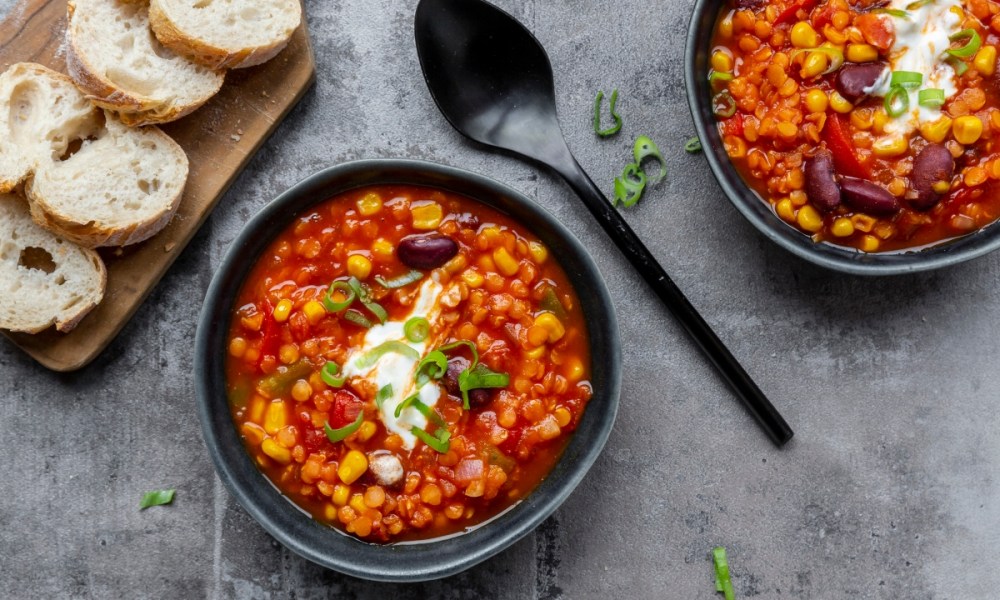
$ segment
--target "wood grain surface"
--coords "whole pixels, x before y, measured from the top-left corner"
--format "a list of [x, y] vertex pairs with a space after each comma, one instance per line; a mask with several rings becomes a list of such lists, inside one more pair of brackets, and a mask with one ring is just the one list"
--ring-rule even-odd
[[[108, 284], [104, 301], [88, 315], [74, 331], [63, 335], [53, 329], [34, 335], [4, 332], [14, 343], [44, 366], [57, 371], [72, 371], [92, 362], [120, 331], [192, 237], [250, 158], [314, 81], [314, 58], [304, 22], [286, 49], [274, 59], [258, 67], [229, 71], [220, 93], [192, 115], [162, 127], [186, 150], [190, 163], [190, 174], [179, 210], [167, 228], [146, 242], [122, 249], [102, 249], [108, 269]], [[64, 51], [66, 0], [21, 0], [0, 25], [0, 71], [17, 62], [36, 62], [66, 73]]]

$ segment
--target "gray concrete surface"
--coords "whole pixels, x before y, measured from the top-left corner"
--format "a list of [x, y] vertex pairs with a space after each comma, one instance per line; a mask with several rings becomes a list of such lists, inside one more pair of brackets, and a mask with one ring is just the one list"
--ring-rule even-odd
[[[95, 364], [73, 375], [50, 374], [6, 342], [0, 342], [0, 434], [4, 455], [0, 491], [0, 598], [292, 598], [502, 599], [715, 598], [709, 549], [727, 546], [738, 598], [986, 599], [1000, 586], [1000, 372], [1000, 253], [938, 273], [883, 279], [840, 276], [797, 260], [757, 234], [726, 201], [701, 156], [688, 156], [681, 147], [693, 130], [682, 84], [682, 43], [692, 1], [499, 1], [538, 34], [556, 64], [559, 111], [572, 149], [607, 193], [637, 134], [650, 134], [666, 153], [670, 175], [626, 217], [797, 430], [797, 438], [784, 451], [771, 446], [670, 317], [558, 179], [530, 165], [483, 151], [454, 133], [436, 111], [422, 81], [412, 41], [413, 0], [313, 0], [307, 10], [318, 62], [318, 82], [256, 157], [137, 315]], [[244, 221], [280, 191], [321, 167], [358, 157], [415, 157], [457, 165], [492, 176], [538, 198], [590, 247], [616, 299], [625, 347], [625, 379], [619, 421], [601, 458], [568, 503], [533, 534], [497, 557], [463, 574], [438, 582], [396, 586], [364, 582], [324, 570], [281, 548], [232, 500], [213, 473], [194, 412], [191, 344], [203, 294], [224, 252]], [[623, 135], [601, 142], [590, 131], [591, 100], [597, 88], [622, 90]], [[143, 491], [176, 486], [174, 505], [138, 512]]]

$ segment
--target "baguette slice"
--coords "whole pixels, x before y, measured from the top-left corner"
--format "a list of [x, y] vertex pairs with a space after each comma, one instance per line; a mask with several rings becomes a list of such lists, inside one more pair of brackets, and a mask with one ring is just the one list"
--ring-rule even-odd
[[150, 24], [158, 40], [166, 47], [200, 64], [213, 69], [251, 67], [270, 60], [284, 48], [299, 25], [302, 17], [299, 0], [151, 0], [149, 14]]
[[25, 201], [18, 196], [3, 194], [0, 198], [0, 294], [5, 299], [0, 305], [0, 328], [18, 332], [39, 333], [54, 324], [58, 331], [65, 332], [72, 330], [86, 314], [100, 302], [104, 294], [106, 282], [106, 268], [96, 252], [82, 248], [43, 229], [32, 221]]
[[225, 72], [207, 68], [186, 59], [159, 44], [149, 27], [148, 6], [145, 2], [129, 3], [118, 0], [69, 0], [69, 20], [67, 31], [67, 69], [77, 85], [90, 95], [90, 99], [99, 106], [118, 113], [125, 124], [132, 126], [173, 121], [197, 109], [220, 90]]
[[68, 239], [86, 247], [121, 246], [137, 243], [147, 239], [165, 227], [175, 213], [182, 195], [188, 172], [188, 162], [185, 153], [170, 137], [155, 127], [131, 129], [109, 115], [105, 129], [94, 139], [85, 141], [77, 152], [65, 160], [53, 163], [37, 171], [25, 186], [25, 192], [31, 203], [31, 212], [36, 222]]
[[38, 165], [52, 162], [66, 153], [72, 141], [86, 138], [99, 130], [101, 115], [77, 89], [69, 78], [40, 65], [29, 63], [19, 63], [13, 65], [0, 76], [0, 193], [7, 193], [25, 181]]

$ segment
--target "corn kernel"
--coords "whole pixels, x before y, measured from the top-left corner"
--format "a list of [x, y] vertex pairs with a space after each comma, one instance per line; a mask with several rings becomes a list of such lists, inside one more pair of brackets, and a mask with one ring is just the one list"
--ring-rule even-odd
[[870, 109], [861, 108], [851, 111], [850, 116], [851, 124], [856, 128], [863, 131], [870, 129], [873, 125], [873, 114]]
[[831, 227], [831, 233], [837, 237], [848, 237], [854, 233], [854, 226], [850, 219], [845, 217], [841, 217], [836, 219]]
[[515, 275], [519, 268], [519, 262], [502, 246], [494, 250], [492, 256], [499, 272], [504, 275], [509, 277]]
[[394, 253], [394, 247], [392, 243], [382, 238], [380, 238], [374, 241], [371, 248], [372, 255], [381, 259], [388, 259], [392, 257]]
[[819, 45], [819, 35], [808, 22], [800, 21], [793, 26], [791, 30], [790, 38], [792, 45], [798, 48], [813, 48]]
[[552, 343], [556, 342], [565, 335], [565, 328], [560, 320], [552, 312], [543, 312], [534, 318], [534, 325], [545, 328], [548, 332], [548, 341]]
[[831, 25], [829, 24], [823, 27], [823, 36], [830, 42], [834, 44], [841, 45], [847, 42], [848, 36]]
[[984, 45], [977, 52], [973, 60], [973, 66], [979, 73], [986, 77], [992, 76], [996, 72], [997, 51], [996, 47], [991, 45]]
[[874, 46], [867, 44], [848, 44], [846, 50], [845, 56], [847, 61], [856, 63], [871, 62], [877, 60], [878, 56], [878, 51]]
[[823, 226], [823, 219], [816, 209], [810, 205], [806, 205], [800, 208], [796, 216], [796, 221], [801, 228], [812, 233], [818, 232]]
[[889, 193], [897, 197], [901, 197], [905, 194], [906, 190], [906, 183], [903, 179], [896, 177], [891, 180], [887, 186]]
[[872, 235], [864, 235], [861, 241], [860, 249], [865, 252], [872, 252], [876, 251], [879, 247], [880, 243], [878, 238]]
[[279, 358], [283, 364], [288, 365], [292, 364], [298, 361], [300, 357], [300, 353], [297, 347], [293, 344], [289, 344], [283, 345], [279, 348]]
[[546, 347], [544, 345], [536, 348], [525, 353], [526, 357], [532, 360], [536, 360], [541, 359], [544, 355], [546, 351]]
[[539, 242], [529, 242], [528, 246], [529, 252], [536, 263], [540, 264], [544, 263], [547, 258], [548, 254], [547, 248]]
[[288, 449], [281, 446], [275, 440], [268, 438], [261, 443], [261, 450], [268, 456], [278, 462], [284, 464], [289, 464], [291, 461], [291, 453]]
[[463, 272], [461, 276], [462, 280], [471, 288], [476, 289], [482, 286], [484, 282], [484, 276], [472, 268], [470, 268]]
[[811, 52], [807, 54], [800, 72], [800, 76], [804, 79], [816, 77], [823, 73], [828, 67], [828, 59], [826, 54], [821, 52]]
[[979, 140], [983, 130], [983, 126], [982, 122], [978, 117], [970, 115], [957, 117], [953, 122], [952, 131], [953, 135], [958, 142], [965, 145], [970, 145]]
[[350, 496], [350, 487], [342, 484], [338, 484], [334, 487], [334, 491], [331, 497], [333, 503], [338, 506], [345, 506]]
[[830, 92], [829, 103], [831, 108], [836, 112], [843, 114], [850, 112], [853, 108], [853, 105], [836, 91]]
[[244, 422], [241, 427], [241, 431], [244, 437], [251, 445], [258, 446], [262, 443], [265, 438], [265, 430], [257, 424], [250, 422]]
[[533, 325], [527, 329], [527, 339], [530, 345], [534, 347], [540, 346], [548, 341], [549, 332], [546, 328], [538, 325]]
[[432, 230], [437, 228], [440, 224], [443, 218], [443, 212], [441, 206], [435, 202], [412, 207], [411, 209], [412, 221], [412, 225], [415, 229], [426, 230]]
[[314, 325], [321, 321], [327, 314], [326, 310], [322, 303], [314, 300], [308, 302], [303, 306], [302, 311], [311, 325]]
[[822, 113], [826, 111], [829, 104], [829, 99], [824, 91], [817, 89], [812, 89], [805, 95], [805, 103], [808, 110], [813, 113]]
[[287, 425], [287, 416], [283, 400], [277, 400], [267, 404], [263, 427], [269, 435], [274, 435], [282, 428]]
[[890, 118], [883, 108], [876, 109], [873, 114], [873, 132], [879, 135], [884, 133], [886, 125], [890, 122]]
[[359, 213], [363, 216], [371, 216], [376, 214], [382, 209], [383, 205], [382, 199], [377, 193], [369, 192], [361, 198], [357, 200], [356, 205]]
[[372, 266], [370, 259], [363, 255], [355, 254], [348, 257], [347, 262], [347, 270], [350, 275], [360, 280], [365, 280], [371, 272]]
[[557, 423], [561, 428], [565, 428], [570, 423], [572, 416], [569, 410], [564, 407], [560, 406], [554, 410], [553, 414], [555, 418]]
[[779, 201], [775, 206], [775, 210], [778, 216], [784, 220], [790, 222], [795, 221], [795, 210], [790, 199], [786, 198]]
[[574, 357], [567, 361], [563, 368], [566, 378], [570, 381], [575, 383], [583, 378], [585, 370], [583, 364], [579, 359]]
[[338, 476], [342, 482], [349, 485], [353, 483], [367, 471], [368, 465], [368, 461], [364, 454], [356, 450], [350, 450], [341, 462], [338, 469]]
[[352, 495], [351, 496], [348, 505], [352, 508], [358, 513], [362, 513], [366, 512], [368, 508], [364, 502], [364, 498], [363, 494], [357, 493]]
[[287, 321], [293, 307], [292, 301], [288, 299], [281, 299], [275, 307], [273, 313], [274, 320], [280, 323]]
[[313, 389], [309, 382], [303, 379], [299, 379], [292, 385], [291, 394], [296, 401], [303, 402], [309, 399], [313, 393]]
[[230, 355], [236, 358], [244, 357], [247, 349], [247, 342], [245, 338], [239, 337], [235, 337], [230, 341], [229, 350]]
[[330, 522], [334, 521], [337, 517], [337, 507], [331, 504], [326, 504], [324, 508], [324, 516], [327, 521]]
[[935, 143], [942, 143], [948, 135], [951, 129], [952, 123], [952, 119], [947, 116], [943, 116], [935, 121], [921, 124], [919, 129], [921, 134], [928, 142]]
[[257, 423], [261, 423], [268, 405], [268, 400], [259, 395], [255, 395], [251, 401], [248, 413], [248, 420]]
[[908, 140], [904, 137], [896, 137], [894, 138], [883, 138], [876, 140], [872, 146], [872, 151], [875, 156], [882, 158], [887, 158], [899, 156], [907, 152], [909, 147]]
[[718, 72], [730, 72], [733, 68], [733, 59], [731, 55], [728, 51], [719, 49], [712, 53], [711, 62], [712, 69]]
[[377, 429], [375, 423], [368, 421], [364, 421], [356, 433], [356, 439], [360, 442], [365, 442], [371, 438], [375, 433]]
[[[951, 183], [948, 181], [937, 181], [931, 184], [933, 192], [940, 194], [944, 194], [950, 191], [951, 187]], [[995, 179], [1000, 177], [992, 177]], [[991, 178], [993, 173], [990, 173]]]

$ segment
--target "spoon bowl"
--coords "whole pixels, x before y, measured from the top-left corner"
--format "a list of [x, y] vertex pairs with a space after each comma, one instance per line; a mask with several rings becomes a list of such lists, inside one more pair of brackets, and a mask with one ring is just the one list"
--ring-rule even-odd
[[538, 40], [512, 16], [483, 0], [420, 0], [415, 15], [415, 39], [419, 60], [431, 95], [450, 124], [467, 138], [533, 159], [555, 170], [571, 187], [622, 252], [687, 331], [775, 444], [782, 446], [794, 435], [790, 427], [672, 280], [635, 233], [579, 165], [566, 144], [557, 117], [552, 67], [547, 55]]

